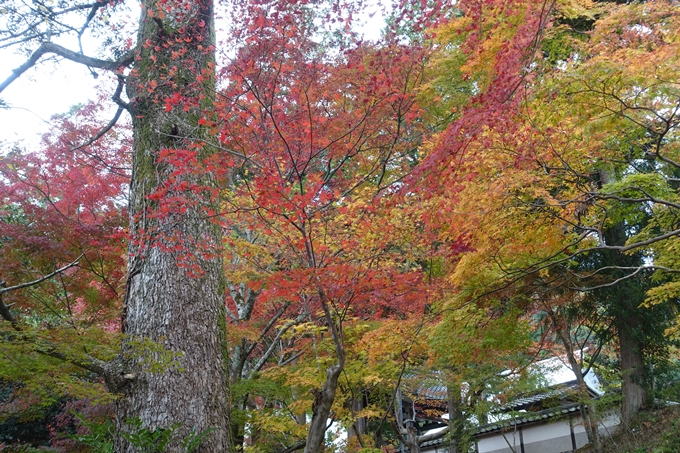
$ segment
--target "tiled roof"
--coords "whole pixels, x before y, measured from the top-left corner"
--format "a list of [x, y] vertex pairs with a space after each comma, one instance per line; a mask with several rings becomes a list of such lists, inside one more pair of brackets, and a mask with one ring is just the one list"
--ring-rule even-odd
[[[578, 382], [575, 380], [551, 386], [534, 393], [521, 396], [501, 406], [500, 411], [504, 412], [532, 407], [537, 405], [547, 400], [563, 400], [569, 397], [570, 394], [574, 394], [578, 389]], [[586, 385], [590, 396], [597, 397], [598, 395], [593, 389]]]
[[[484, 425], [478, 427], [474, 434], [476, 436], [482, 436], [505, 430], [509, 428], [513, 429], [517, 427], [542, 421], [546, 421], [572, 415], [579, 411], [578, 404], [570, 404], [563, 406], [552, 408], [537, 412], [531, 412], [521, 413], [511, 419], [501, 421]], [[421, 443], [421, 448], [442, 445], [446, 442], [446, 436], [435, 440]]]
[[[473, 435], [477, 436], [484, 435], [508, 429], [512, 429], [525, 425], [572, 415], [579, 412], [579, 403], [568, 400], [569, 394], [579, 389], [576, 380], [550, 387], [536, 393], [520, 397], [502, 406], [498, 412], [506, 414], [507, 419], [486, 424], [478, 427]], [[539, 406], [547, 400], [557, 400], [563, 403], [559, 405], [536, 411], [524, 411], [524, 409]], [[421, 447], [435, 446], [444, 444], [445, 438], [435, 440], [423, 443]], [[591, 397], [596, 397], [597, 393], [588, 386], [588, 391]]]
[[447, 400], [447, 388], [441, 376], [441, 372], [433, 371], [432, 372], [422, 373], [409, 372], [404, 375], [405, 384], [414, 395], [421, 399], [434, 400]]
[[484, 425], [479, 427], [474, 434], [478, 435], [490, 433], [502, 430], [511, 427], [515, 428], [524, 425], [540, 421], [566, 416], [579, 411], [579, 406], [577, 402], [557, 407], [535, 412], [526, 412], [518, 413], [510, 419]]

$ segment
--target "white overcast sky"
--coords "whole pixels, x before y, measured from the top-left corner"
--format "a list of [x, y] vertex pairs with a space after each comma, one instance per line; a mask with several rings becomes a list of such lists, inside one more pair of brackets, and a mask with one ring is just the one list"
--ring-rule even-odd
[[[48, 122], [52, 115], [66, 112], [74, 105], [84, 103], [97, 97], [97, 90], [105, 76], [95, 80], [86, 67], [82, 65], [63, 60], [57, 63], [50, 61], [42, 62], [25, 73], [0, 94], [0, 98], [13, 108], [0, 110], [0, 152], [7, 149], [7, 144], [19, 142], [27, 149], [35, 147], [39, 142], [41, 135], [49, 130]], [[0, 53], [0, 81], [4, 81], [10, 74], [12, 70], [18, 67], [26, 61], [26, 55], [15, 55], [11, 49], [2, 49]], [[365, 18], [364, 34], [367, 39], [377, 39], [383, 26], [381, 14], [375, 14], [372, 19]], [[84, 42], [86, 54], [95, 55], [96, 44]], [[74, 42], [58, 42], [66, 47], [74, 50], [78, 49]], [[378, 7], [374, 6], [371, 11], [377, 11]], [[112, 104], [112, 114], [116, 109]]]
[[[84, 66], [63, 60], [58, 65], [46, 64], [30, 70], [6, 89], [0, 96], [12, 109], [0, 109], [0, 141], [12, 143], [21, 140], [28, 146], [37, 143], [40, 135], [48, 130], [47, 122], [53, 114], [68, 111], [71, 106], [96, 98], [96, 82]], [[11, 73], [11, 69], [18, 67], [25, 61], [25, 57], [3, 54], [0, 79], [5, 80]]]
[[[72, 106], [85, 103], [97, 97], [97, 89], [107, 77], [103, 71], [98, 70], [100, 77], [96, 80], [85, 66], [65, 60], [56, 62], [52, 59], [43, 57], [36, 66], [30, 69], [3, 91], [0, 96], [11, 108], [7, 109], [0, 109], [0, 142], [5, 142], [0, 150], [6, 149], [6, 143], [22, 142], [23, 146], [30, 149], [39, 143], [40, 136], [49, 130], [48, 121], [52, 115], [67, 112]], [[11, 75], [12, 70], [23, 64], [27, 59], [27, 55], [17, 55], [14, 48], [0, 49], [0, 80], [4, 80]], [[119, 7], [110, 19], [120, 25], [135, 23], [140, 14], [139, 5], [133, 1], [128, 1], [124, 7]], [[89, 38], [86, 31], [83, 41], [84, 54], [97, 57], [97, 50], [101, 41]], [[74, 51], [79, 50], [75, 36], [65, 36], [59, 38], [54, 42]], [[80, 26], [82, 18], [78, 17], [78, 23], [72, 26]], [[112, 116], [116, 108], [112, 104]]]

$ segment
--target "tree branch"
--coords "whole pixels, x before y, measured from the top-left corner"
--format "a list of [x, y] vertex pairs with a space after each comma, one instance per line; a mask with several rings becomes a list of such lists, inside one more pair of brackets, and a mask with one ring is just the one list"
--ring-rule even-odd
[[[296, 320], [291, 320], [286, 323], [280, 328], [272, 342], [269, 347], [265, 352], [260, 358], [251, 371], [250, 376], [248, 376], [252, 378], [253, 374], [261, 369], [269, 358], [271, 357], [276, 347], [276, 345], [282, 336], [293, 326], [301, 322], [305, 315], [299, 315]], [[259, 341], [261, 341], [264, 335], [265, 331], [263, 331], [263, 335], [261, 336]], [[281, 315], [278, 315], [274, 318], [278, 319]], [[270, 327], [268, 325], [267, 330], [268, 331]]]
[[77, 259], [65, 266], [56, 270], [55, 271], [36, 280], [9, 287], [7, 287], [5, 281], [0, 281], [0, 316], [11, 324], [15, 331], [22, 331], [16, 319], [12, 314], [9, 308], [2, 299], [2, 295], [7, 292], [13, 291], [36, 285], [57, 275], [72, 267], [78, 265], [79, 260], [83, 257], [82, 253]]
[[134, 61], [134, 51], [129, 51], [116, 61], [107, 60], [103, 60], [87, 56], [70, 50], [62, 46], [49, 42], [43, 42], [24, 64], [13, 70], [11, 75], [4, 81], [0, 85], [0, 93], [15, 81], [24, 73], [36, 64], [43, 55], [48, 54], [55, 54], [71, 61], [91, 67], [114, 71], [124, 67], [130, 66]]
[[94, 373], [104, 378], [111, 391], [115, 391], [127, 382], [136, 377], [130, 374], [124, 374], [118, 362], [106, 362], [86, 354], [80, 357], [66, 353], [50, 341], [33, 335], [22, 328], [16, 319], [11, 313], [8, 306], [2, 300], [2, 295], [5, 293], [36, 285], [57, 275], [72, 267], [76, 266], [83, 255], [82, 253], [76, 260], [36, 280], [29, 282], [7, 287], [4, 281], [0, 283], [0, 317], [11, 323], [12, 327], [16, 332], [2, 332], [0, 336], [4, 341], [22, 341], [32, 344], [36, 353], [58, 359]]
[[429, 432], [426, 434], [420, 436], [419, 435], [417, 439], [420, 444], [438, 439], [439, 439], [447, 435], [450, 429], [450, 427], [448, 426], [437, 432]]
[[79, 261], [83, 256], [82, 253], [77, 259], [63, 267], [56, 270], [51, 273], [33, 281], [19, 284], [14, 286], [8, 287], [4, 287], [0, 288], [0, 296], [5, 293], [8, 292], [36, 285], [55, 276], [56, 275], [74, 266], [78, 265]]
[[[94, 136], [89, 139], [84, 143], [73, 148], [69, 151], [74, 152], [86, 147], [90, 146], [102, 137], [113, 128], [116, 124], [121, 115], [123, 108], [119, 107], [111, 121], [101, 129]], [[97, 156], [94, 156], [99, 160], [103, 162], [103, 160]]]
[[300, 441], [300, 442], [281, 451], [280, 453], [291, 453], [295, 451], [303, 449], [306, 445], [306, 441]]

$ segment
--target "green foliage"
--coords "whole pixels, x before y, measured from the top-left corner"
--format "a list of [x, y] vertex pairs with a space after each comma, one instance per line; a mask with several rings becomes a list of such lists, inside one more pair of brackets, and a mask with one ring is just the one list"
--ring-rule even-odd
[[575, 33], [568, 28], [564, 27], [559, 27], [552, 30], [541, 43], [541, 49], [547, 62], [552, 65], [569, 60], [577, 49], [578, 44], [574, 41], [582, 41], [586, 39], [586, 34]]
[[439, 362], [446, 366], [463, 367], [484, 363], [491, 364], [495, 363], [502, 368], [512, 361], [511, 357], [522, 353], [530, 344], [528, 323], [521, 319], [522, 313], [511, 301], [490, 301], [488, 309], [472, 305], [464, 305], [457, 309], [453, 303], [445, 311], [442, 320], [436, 328], [430, 338], [432, 352]]
[[[612, 197], [608, 204], [609, 214], [608, 218], [610, 225], [625, 222], [631, 225], [640, 225], [637, 231], [649, 222], [649, 217], [653, 215], [652, 204], [646, 205], [639, 202], [623, 202], [618, 200], [636, 200], [645, 199], [651, 196], [657, 199], [672, 200], [676, 198], [666, 182], [666, 177], [658, 173], [639, 173], [626, 175], [602, 187], [602, 197]], [[632, 243], [640, 239], [639, 235], [634, 233], [627, 241]], [[658, 229], [654, 232], [658, 234]]]
[[662, 402], [680, 402], [680, 361], [678, 358], [677, 347], [671, 351], [670, 357], [666, 357], [654, 366], [653, 372], [655, 380], [654, 382], [655, 398]]
[[141, 448], [150, 453], [159, 453], [164, 452], [167, 446], [173, 439], [174, 434], [180, 426], [179, 424], [174, 424], [167, 428], [159, 428], [152, 430], [142, 427], [142, 421], [138, 418], [126, 420], [127, 424], [132, 426], [132, 433], [123, 433], [123, 435], [130, 443], [136, 447]]
[[201, 432], [197, 432], [194, 427], [189, 435], [184, 438], [182, 444], [183, 449], [188, 453], [195, 451], [201, 444], [206, 437], [212, 432], [217, 430], [217, 428], [210, 428], [205, 430]]
[[142, 427], [142, 421], [138, 418], [127, 420], [128, 424], [132, 426], [132, 433], [123, 433], [123, 435], [130, 443], [136, 447], [143, 448], [150, 452], [161, 452], [165, 451], [165, 447], [170, 443], [175, 432], [179, 428], [180, 424], [173, 424], [166, 428], [159, 428], [152, 430]]
[[418, 89], [419, 99], [427, 114], [426, 118], [435, 132], [443, 130], [456, 119], [460, 118], [461, 110], [475, 93], [477, 88], [474, 78], [465, 76], [463, 67], [466, 62], [466, 57], [461, 48], [464, 38], [460, 31], [449, 26], [443, 26], [436, 30], [436, 36], [432, 43], [440, 48], [432, 56], [425, 75], [425, 80]]
[[86, 434], [74, 434], [67, 436], [78, 442], [91, 448], [93, 452], [110, 453], [114, 453], [113, 440], [114, 424], [111, 419], [100, 422], [89, 421], [79, 414], [72, 413], [89, 432]]
[[128, 341], [129, 348], [122, 355], [128, 360], [134, 361], [144, 372], [157, 373], [162, 373], [169, 370], [183, 371], [180, 366], [181, 352], [173, 351], [168, 349], [161, 344], [162, 338], [158, 342], [147, 338], [133, 338]]
[[[253, 378], [236, 380], [230, 386], [231, 407], [230, 416], [230, 425], [239, 427], [239, 431], [245, 429], [246, 424], [250, 424], [254, 430], [261, 428], [271, 436], [276, 437], [281, 433], [285, 434], [291, 430], [289, 414], [275, 409], [281, 402], [288, 403], [294, 399], [291, 389], [271, 377], [266, 373], [256, 373]], [[247, 404], [256, 397], [264, 407], [260, 410], [252, 410], [252, 404]]]
[[[148, 453], [163, 453], [171, 442], [181, 441], [182, 449], [185, 453], [190, 453], [196, 450], [210, 433], [217, 430], [217, 428], [210, 428], [200, 432], [194, 428], [187, 436], [179, 437], [178, 432], [181, 424], [174, 424], [169, 427], [150, 430], [142, 426], [142, 421], [138, 418], [127, 420], [127, 424], [132, 427], [132, 432], [122, 434], [130, 443]], [[78, 419], [88, 430], [88, 434], [76, 434], [68, 436], [91, 448], [93, 452], [102, 453], [114, 453], [113, 438], [114, 425], [112, 420], [107, 420], [101, 423], [89, 421], [78, 414], [74, 414]]]
[[36, 448], [28, 445], [20, 444], [15, 444], [11, 445], [3, 446], [3, 453], [56, 453], [56, 450], [54, 450], [42, 447]]
[[[21, 382], [21, 386], [16, 389], [16, 397], [30, 399], [30, 406], [36, 410], [50, 406], [65, 396], [78, 399], [85, 398], [103, 403], [113, 400], [113, 395], [106, 391], [101, 380], [89, 373], [77, 367], [47, 356], [44, 352], [44, 346], [40, 346], [36, 333], [28, 330], [23, 338], [30, 339], [36, 337], [36, 341], [6, 342], [3, 346], [3, 360], [0, 360], [0, 380], [7, 382]], [[78, 358], [84, 355], [83, 343], [89, 350], [101, 352], [104, 356], [108, 355], [107, 350], [110, 345], [104, 340], [111, 340], [110, 336], [103, 337], [98, 346], [94, 341], [95, 335], [90, 332], [83, 331], [82, 343], [68, 342], [74, 332], [65, 329], [61, 331], [55, 328], [54, 338], [64, 338], [67, 342], [63, 349], [69, 357]]]
[[663, 433], [661, 437], [662, 445], [658, 448], [654, 449], [652, 453], [677, 453], [680, 449], [680, 436], [677, 435], [680, 430], [680, 420], [676, 419], [671, 423], [671, 429]]
[[50, 437], [49, 425], [60, 411], [62, 406], [61, 401], [55, 397], [36, 399], [19, 384], [1, 383], [0, 388], [0, 407], [2, 411], [0, 415], [0, 444], [15, 442], [18, 438], [23, 442], [34, 444], [43, 444], [49, 441]]
[[598, 17], [603, 13], [604, 8], [593, 1], [587, 0], [562, 0], [556, 3], [554, 14], [555, 25], [547, 30], [541, 44], [541, 50], [546, 61], [552, 66], [561, 61], [565, 62], [570, 59], [588, 39], [587, 31], [591, 30]]

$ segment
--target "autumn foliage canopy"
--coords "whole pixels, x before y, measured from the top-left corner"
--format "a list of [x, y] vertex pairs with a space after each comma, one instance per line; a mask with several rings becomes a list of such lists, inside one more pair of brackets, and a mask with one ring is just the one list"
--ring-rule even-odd
[[[367, 40], [361, 34], [373, 24], [363, 2], [288, 1], [232, 1], [217, 6], [206, 0], [190, 7], [172, 0], [143, 3], [138, 38], [107, 40], [113, 51], [99, 59], [72, 52], [42, 35], [9, 30], [38, 12], [11, 9], [0, 45], [35, 45], [29, 60], [1, 85], [0, 92], [49, 53], [105, 71], [100, 98], [53, 117], [38, 146], [5, 145], [0, 156], [0, 306], [3, 358], [0, 368], [0, 423], [22, 417], [38, 421], [57, 406], [100, 407], [95, 422], [65, 415], [46, 441], [60, 448], [140, 448], [145, 435], [167, 436], [167, 452], [229, 444], [236, 451], [386, 451], [401, 444], [417, 452], [423, 440], [396, 413], [403, 395], [418, 401], [418, 380], [433, 378], [464, 396], [447, 400], [453, 444], [462, 449], [485, 414], [519, 390], [508, 384], [508, 372], [530, 380], [530, 362], [548, 355], [569, 355], [572, 368], [620, 370], [624, 418], [632, 417], [665, 388], [653, 366], [671, 370], [678, 360], [678, 229], [680, 15], [677, 1], [618, 2], [493, 0], [403, 2], [381, 7], [381, 37]], [[184, 389], [213, 395], [205, 402], [223, 423], [155, 414], [144, 406], [145, 390], [174, 386], [172, 378], [190, 375], [202, 358], [191, 354], [198, 344], [216, 352], [209, 368], [221, 390]], [[58, 19], [81, 9], [101, 38], [123, 6], [119, 1], [50, 6], [56, 37], [71, 33]], [[329, 420], [351, 435], [327, 441]], [[97, 425], [117, 434], [95, 443]], [[68, 429], [85, 437], [67, 442]]]

